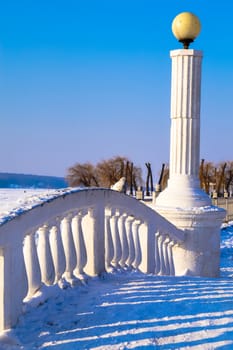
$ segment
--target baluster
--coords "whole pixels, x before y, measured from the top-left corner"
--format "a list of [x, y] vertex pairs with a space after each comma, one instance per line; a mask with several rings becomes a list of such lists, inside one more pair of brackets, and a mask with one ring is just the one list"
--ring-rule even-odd
[[[23, 247], [22, 236], [17, 234], [12, 236], [9, 242], [3, 240], [4, 244], [5, 243], [3, 247], [0, 247], [0, 319], [0, 332], [8, 329], [13, 327], [17, 322], [19, 316], [22, 312], [23, 302], [28, 290], [27, 276], [25, 266], [25, 260], [23, 254]], [[5, 348], [3, 339], [3, 345], [0, 340], [0, 348]], [[11, 344], [13, 347], [13, 342], [6, 343]], [[9, 348], [12, 347], [9, 344]], [[7, 340], [7, 336], [5, 339]]]
[[62, 278], [62, 276], [65, 270], [65, 255], [61, 237], [61, 233], [60, 226], [61, 223], [60, 218], [57, 218], [55, 223], [53, 225], [50, 230], [50, 240], [51, 252], [53, 260], [55, 273], [55, 278], [54, 283], [58, 283]]
[[170, 241], [169, 237], [166, 237], [163, 243], [163, 252], [165, 268], [164, 275], [170, 275], [170, 267], [168, 253], [168, 245]]
[[61, 235], [64, 249], [66, 266], [65, 271], [63, 275], [67, 282], [71, 284], [71, 286], [74, 286], [78, 281], [76, 277], [74, 276], [73, 272], [76, 266], [76, 255], [73, 237], [71, 224], [72, 216], [70, 213], [68, 216], [64, 217], [61, 223]]
[[168, 255], [170, 270], [170, 275], [174, 276], [175, 275], [175, 271], [173, 257], [173, 251], [172, 249], [175, 244], [175, 242], [174, 241], [170, 241], [168, 245]]
[[27, 234], [24, 240], [23, 249], [24, 258], [25, 264], [28, 283], [28, 290], [27, 295], [25, 299], [29, 299], [32, 295], [33, 296], [36, 291], [40, 289], [42, 285], [41, 278], [41, 274], [38, 257], [37, 252], [35, 238], [35, 234], [33, 233], [29, 233], [31, 234]]
[[141, 262], [138, 268], [143, 272], [146, 273], [155, 273], [155, 236], [154, 229], [155, 231], [154, 225], [147, 222], [143, 222], [140, 226], [139, 231], [140, 246], [141, 256]]
[[114, 251], [112, 238], [110, 222], [111, 215], [111, 211], [109, 210], [105, 210], [105, 263], [106, 271], [109, 272], [113, 272], [114, 269], [111, 263], [112, 260], [114, 255]]
[[85, 274], [83, 270], [87, 262], [87, 255], [86, 248], [83, 235], [82, 224], [82, 220], [84, 215], [84, 211], [79, 211], [74, 217], [72, 221], [72, 228], [74, 243], [75, 248], [76, 252], [76, 257], [77, 261], [76, 262], [76, 266], [74, 270], [74, 274], [80, 279], [85, 281], [86, 277]]
[[161, 267], [160, 259], [159, 250], [159, 245], [158, 241], [160, 236], [160, 234], [158, 231], [155, 235], [155, 274], [159, 274]]
[[54, 280], [54, 270], [53, 261], [50, 248], [49, 239], [49, 228], [46, 224], [39, 228], [38, 233], [38, 239], [37, 250], [39, 261], [41, 272], [41, 276], [42, 282], [46, 284], [46, 285], [50, 285], [53, 284]]
[[129, 249], [128, 242], [127, 238], [126, 229], [125, 223], [127, 218], [127, 214], [122, 214], [119, 218], [118, 223], [119, 231], [120, 243], [121, 241], [122, 254], [121, 258], [119, 262], [121, 267], [125, 267], [126, 265], [126, 261], [129, 255]]
[[100, 198], [96, 207], [88, 209], [88, 215], [86, 215], [82, 222], [84, 231], [85, 241], [87, 252], [87, 263], [85, 267], [85, 272], [89, 275], [94, 276], [98, 276], [105, 272], [105, 237], [104, 233], [105, 227], [105, 210], [103, 201]]
[[165, 239], [166, 238], [162, 235], [161, 234], [158, 238], [158, 248], [160, 260], [160, 270], [158, 274], [160, 275], [164, 275], [166, 270], [165, 266], [163, 250], [163, 243]]
[[141, 257], [142, 257], [140, 245], [139, 236], [139, 227], [141, 223], [141, 221], [140, 220], [136, 220], [133, 222], [132, 229], [133, 237], [135, 249], [135, 258], [133, 262], [132, 263], [133, 268], [137, 269], [141, 261]]
[[129, 250], [129, 254], [127, 260], [126, 259], [126, 264], [128, 267], [132, 267], [132, 262], [134, 261], [135, 257], [135, 250], [133, 236], [132, 230], [132, 226], [134, 219], [134, 217], [130, 216], [126, 219], [126, 231], [128, 243]]
[[114, 250], [114, 255], [112, 261], [112, 265], [117, 268], [119, 267], [119, 262], [122, 256], [122, 252], [120, 239], [118, 227], [119, 212], [116, 211], [113, 215], [110, 220], [110, 224], [112, 233], [112, 237]]

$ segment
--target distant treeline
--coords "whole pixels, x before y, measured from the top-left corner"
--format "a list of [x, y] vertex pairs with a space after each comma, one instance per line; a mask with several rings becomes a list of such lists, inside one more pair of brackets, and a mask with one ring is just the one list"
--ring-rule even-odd
[[0, 173], [0, 188], [44, 188], [53, 189], [64, 188], [68, 186], [68, 185], [64, 178], [60, 177], [47, 176], [35, 175], [20, 174], [10, 173]]

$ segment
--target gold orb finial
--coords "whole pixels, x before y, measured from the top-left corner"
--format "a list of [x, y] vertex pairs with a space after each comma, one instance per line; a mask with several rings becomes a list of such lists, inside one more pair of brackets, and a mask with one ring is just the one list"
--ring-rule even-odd
[[174, 35], [179, 41], [183, 43], [184, 49], [188, 49], [189, 48], [189, 44], [194, 41], [195, 38], [199, 35], [201, 28], [201, 24], [197, 16], [190, 12], [184, 12], [179, 14], [174, 18], [174, 19], [172, 23], [172, 31]]

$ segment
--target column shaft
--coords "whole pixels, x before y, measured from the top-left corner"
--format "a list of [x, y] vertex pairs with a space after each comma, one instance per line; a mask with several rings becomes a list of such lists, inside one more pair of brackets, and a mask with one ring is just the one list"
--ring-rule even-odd
[[199, 172], [200, 144], [200, 102], [201, 80], [201, 67], [202, 55], [201, 51], [187, 50], [175, 50], [171, 52], [172, 64], [172, 76], [171, 99], [171, 133], [170, 156], [170, 178], [174, 175], [185, 175], [197, 177]]
[[207, 195], [200, 189], [199, 178], [200, 150], [200, 106], [201, 84], [201, 75], [202, 51], [187, 49], [180, 50], [173, 50], [170, 54], [172, 61], [171, 98], [171, 115], [170, 148], [169, 178], [167, 189], [160, 194], [156, 200], [156, 206], [189, 208], [210, 205], [211, 203]]

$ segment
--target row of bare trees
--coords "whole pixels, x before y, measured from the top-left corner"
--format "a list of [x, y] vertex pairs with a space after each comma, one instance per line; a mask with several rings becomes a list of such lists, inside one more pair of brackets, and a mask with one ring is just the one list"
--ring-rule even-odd
[[220, 164], [215, 164], [211, 162], [206, 162], [203, 158], [200, 165], [200, 171], [199, 175], [200, 179], [200, 186], [207, 194], [215, 192], [219, 197], [225, 193], [230, 194], [232, 191], [231, 187], [233, 186], [233, 161], [229, 161], [218, 163]]
[[[109, 188], [123, 177], [126, 179], [126, 188], [131, 193], [139, 187], [143, 186], [142, 171], [140, 167], [134, 165], [127, 157], [115, 156], [115, 157], [102, 161], [94, 165], [90, 163], [78, 163], [70, 167], [66, 178], [69, 185], [73, 187], [79, 186], [90, 187], [104, 187]], [[214, 192], [218, 197], [226, 193], [230, 194], [232, 191], [231, 186], [233, 189], [233, 161], [228, 161], [215, 164], [212, 162], [207, 162], [203, 159], [202, 159], [199, 172], [200, 184], [201, 188], [209, 194]], [[161, 191], [166, 188], [169, 175], [169, 169], [168, 165], [163, 164], [159, 176], [158, 184]], [[147, 169], [146, 188], [146, 193], [149, 194], [150, 190], [153, 191], [153, 177], [150, 163], [145, 163]]]
[[134, 188], [136, 190], [138, 186], [142, 186], [142, 171], [140, 167], [136, 166], [126, 157], [118, 156], [99, 162], [96, 166], [90, 163], [77, 163], [68, 169], [68, 173], [66, 179], [70, 187], [82, 186], [87, 187], [104, 187], [109, 188], [123, 177], [125, 177], [126, 181], [126, 186], [132, 194]]
[[[199, 172], [200, 186], [207, 194], [211, 194], [215, 193], [216, 196], [220, 196], [232, 194], [233, 186], [233, 161], [220, 162], [216, 164], [212, 162], [207, 162], [202, 158], [200, 165]], [[166, 188], [169, 175], [169, 169], [168, 165], [163, 164], [159, 180], [160, 189], [162, 190]]]

